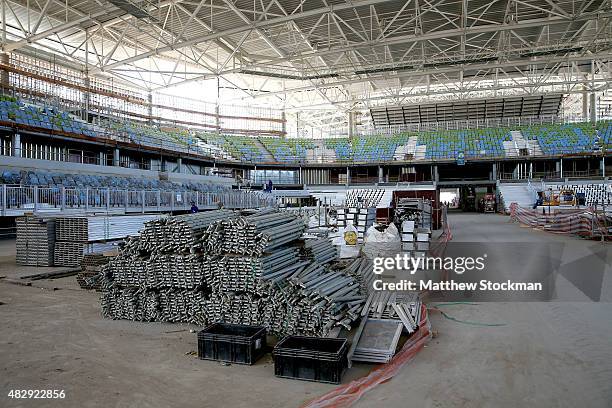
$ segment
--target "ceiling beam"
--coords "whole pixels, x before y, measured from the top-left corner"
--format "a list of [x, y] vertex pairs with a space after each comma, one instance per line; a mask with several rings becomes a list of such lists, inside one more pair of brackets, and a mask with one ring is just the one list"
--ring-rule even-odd
[[389, 2], [395, 0], [362, 0], [319, 8], [293, 14], [286, 16], [253, 22], [233, 28], [199, 36], [188, 40], [180, 41], [174, 44], [157, 48], [154, 50], [136, 55], [106, 66], [104, 70], [110, 70], [113, 68], [131, 63], [166, 52], [208, 41], [219, 39], [219, 38], [269, 26], [281, 24], [299, 19], [344, 10], [351, 9], [358, 7]]

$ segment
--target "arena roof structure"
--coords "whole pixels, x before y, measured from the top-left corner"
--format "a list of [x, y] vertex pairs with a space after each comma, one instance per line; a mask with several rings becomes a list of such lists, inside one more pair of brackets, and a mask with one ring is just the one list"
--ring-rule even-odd
[[2, 5], [3, 51], [52, 56], [55, 61], [79, 67], [93, 77], [109, 77], [133, 87], [150, 92], [183, 92], [195, 81], [213, 81], [220, 88], [231, 91], [224, 93], [226, 101], [284, 107], [289, 112], [299, 112], [301, 119], [310, 123], [331, 125], [346, 122], [346, 111], [363, 111], [362, 120], [369, 121], [369, 114], [388, 106], [400, 106], [498, 98], [539, 99], [542, 95], [605, 92], [611, 83], [612, 7], [607, 0], [353, 0], [163, 0], [159, 1], [113, 0], [3, 0]]

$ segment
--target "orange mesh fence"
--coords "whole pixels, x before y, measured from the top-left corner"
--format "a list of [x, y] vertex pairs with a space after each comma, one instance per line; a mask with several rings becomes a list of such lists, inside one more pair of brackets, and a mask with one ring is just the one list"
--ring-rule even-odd
[[368, 375], [341, 386], [322, 396], [308, 402], [301, 407], [303, 408], [334, 408], [349, 407], [362, 397], [366, 393], [380, 384], [394, 377], [405, 364], [412, 360], [431, 338], [431, 328], [426, 307], [422, 304], [422, 318], [419, 324], [419, 329], [411, 335], [400, 351], [392, 359], [389, 363], [377, 366]]
[[591, 208], [581, 209], [544, 209], [544, 211], [537, 209], [530, 209], [519, 206], [516, 202], [510, 205], [510, 216], [512, 220], [528, 226], [553, 233], [564, 234], [572, 234], [584, 237], [599, 237], [607, 235], [606, 228], [601, 225], [606, 222], [604, 214], [598, 213]]

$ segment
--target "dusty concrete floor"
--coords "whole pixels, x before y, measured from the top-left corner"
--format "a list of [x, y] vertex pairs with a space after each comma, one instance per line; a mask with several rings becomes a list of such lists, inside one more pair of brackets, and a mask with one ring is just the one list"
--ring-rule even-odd
[[[0, 407], [100, 407], [294, 407], [334, 388], [330, 385], [274, 378], [271, 357], [265, 357], [254, 366], [224, 366], [208, 361], [200, 361], [188, 353], [196, 350], [195, 334], [189, 332], [192, 326], [105, 320], [99, 316], [98, 294], [79, 290], [73, 278], [34, 282], [31, 287], [12, 284], [6, 281], [36, 271], [35, 268], [17, 267], [14, 260], [14, 241], [0, 241], [0, 276], [8, 276], [0, 281], [0, 376]], [[458, 319], [507, 324], [500, 327], [476, 327], [448, 320], [433, 312], [430, 318], [439, 335], [394, 378], [364, 396], [355, 406], [362, 407], [523, 407], [612, 407], [612, 277], [609, 262], [603, 281], [602, 302], [592, 302], [571, 290], [571, 285], [562, 285], [558, 301], [547, 303], [482, 303], [478, 305], [457, 305], [445, 310]], [[578, 259], [592, 243], [572, 238], [557, 236], [508, 224], [506, 216], [457, 214], [450, 217], [455, 241], [520, 242], [558, 241], [565, 243], [563, 259]], [[11, 400], [6, 397], [9, 389], [65, 389], [66, 400]], [[361, 366], [345, 375], [345, 382], [364, 374], [369, 367]], [[501, 267], [511, 268], [518, 261], [509, 257]], [[612, 245], [604, 244], [609, 254]]]

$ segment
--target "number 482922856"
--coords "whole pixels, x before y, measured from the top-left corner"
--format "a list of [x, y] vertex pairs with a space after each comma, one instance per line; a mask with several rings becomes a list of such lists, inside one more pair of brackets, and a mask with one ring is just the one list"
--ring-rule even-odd
[[21, 399], [64, 399], [66, 395], [64, 390], [54, 390], [48, 389], [44, 390], [22, 389], [11, 389], [8, 394], [8, 398]]

